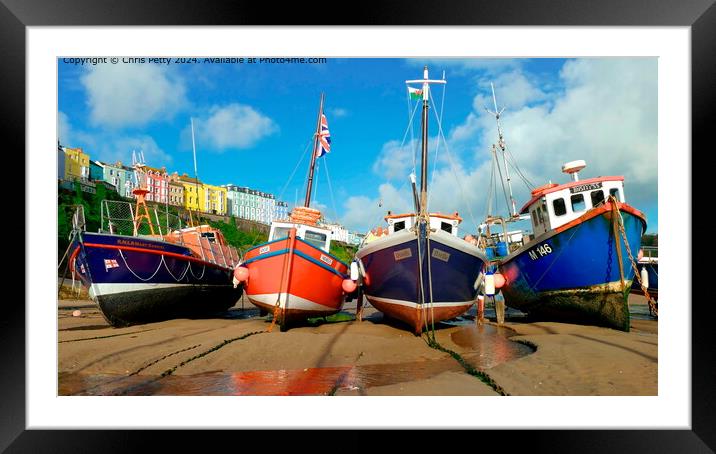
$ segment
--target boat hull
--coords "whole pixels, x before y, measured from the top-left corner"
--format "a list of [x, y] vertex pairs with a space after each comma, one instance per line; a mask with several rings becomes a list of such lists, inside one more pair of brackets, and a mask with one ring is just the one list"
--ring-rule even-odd
[[337, 313], [342, 309], [345, 299], [342, 283], [347, 277], [348, 266], [335, 257], [298, 238], [287, 237], [260, 245], [248, 251], [241, 266], [247, 268], [249, 272], [248, 279], [245, 284], [245, 292], [251, 303], [263, 310], [273, 314], [277, 307], [280, 309], [276, 314], [279, 319], [290, 322]]
[[[647, 260], [639, 261], [638, 268], [640, 271], [643, 267], [647, 270], [649, 283], [647, 290], [649, 294], [653, 299], [658, 300], [658, 262], [651, 262]], [[632, 284], [631, 293], [642, 295], [645, 293], [637, 279], [634, 279]]]
[[[406, 231], [378, 239], [361, 249], [356, 255], [365, 271], [363, 280], [364, 294], [370, 303], [385, 315], [404, 322], [416, 333], [441, 321], [456, 317], [467, 311], [477, 300], [477, 278], [482, 273], [487, 259], [478, 249], [455, 237], [441, 232], [432, 233], [429, 242], [424, 238], [420, 241], [415, 233]], [[428, 278], [432, 275], [432, 289]], [[421, 272], [424, 284], [421, 289]]]
[[[617, 248], [613, 231], [611, 203], [592, 209], [576, 220], [531, 242], [508, 256], [498, 266], [507, 280], [502, 290], [507, 305], [528, 313], [535, 318], [599, 325], [627, 331], [630, 325], [627, 298], [634, 274], [623, 238], [619, 234], [624, 280], [622, 285]], [[629, 247], [633, 254], [639, 250], [642, 236], [647, 226], [643, 214], [625, 204], [618, 203], [622, 218]]]
[[90, 296], [97, 304], [107, 322], [114, 326], [125, 326], [140, 323], [165, 320], [182, 316], [205, 315], [225, 310], [234, 305], [242, 295], [242, 288], [232, 286], [232, 269], [199, 259], [186, 247], [159, 240], [108, 234], [83, 233], [73, 246], [70, 263], [74, 272], [88, 289]]

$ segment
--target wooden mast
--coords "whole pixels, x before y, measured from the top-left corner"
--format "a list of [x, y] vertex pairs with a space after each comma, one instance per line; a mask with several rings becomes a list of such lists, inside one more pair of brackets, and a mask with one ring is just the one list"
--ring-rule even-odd
[[320, 142], [321, 124], [322, 114], [324, 102], [325, 94], [321, 93], [320, 105], [318, 115], [316, 132], [314, 138], [314, 144], [309, 173], [307, 188], [304, 204], [305, 208], [310, 206], [311, 194], [312, 190], [313, 182], [314, 171], [318, 148]]

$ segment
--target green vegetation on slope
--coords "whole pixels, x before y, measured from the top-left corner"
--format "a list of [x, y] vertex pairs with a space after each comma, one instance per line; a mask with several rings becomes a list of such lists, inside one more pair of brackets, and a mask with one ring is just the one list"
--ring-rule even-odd
[[226, 239], [227, 243], [237, 248], [243, 253], [248, 249], [253, 246], [267, 241], [268, 235], [260, 231], [256, 230], [245, 231], [240, 229], [232, 223], [228, 223], [220, 221], [212, 221], [208, 221], [211, 226], [220, 230]]
[[353, 259], [357, 248], [348, 244], [340, 242], [332, 241], [330, 249], [330, 253], [348, 265]]

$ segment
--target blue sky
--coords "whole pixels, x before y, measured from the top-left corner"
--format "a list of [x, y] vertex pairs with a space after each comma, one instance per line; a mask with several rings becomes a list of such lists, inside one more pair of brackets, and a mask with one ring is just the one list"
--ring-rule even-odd
[[[445, 141], [440, 137], [437, 160], [431, 147], [431, 210], [459, 211], [465, 220], [463, 229], [472, 230], [486, 213], [490, 168], [490, 145], [498, 140], [494, 119], [483, 107], [492, 107], [490, 81], [495, 84], [505, 140], [521, 171], [535, 185], [569, 180], [560, 170], [563, 163], [580, 158], [588, 162], [581, 178], [603, 175], [625, 175], [627, 202], [648, 214], [648, 232], [657, 232], [657, 60], [653, 58], [546, 59], [352, 59], [329, 59], [325, 64], [100, 64], [86, 67], [58, 62], [58, 132], [62, 145], [84, 148], [94, 160], [130, 162], [132, 149], [143, 150], [148, 164], [193, 175], [190, 118], [194, 117], [199, 178], [213, 184], [233, 183], [271, 192], [292, 204], [303, 199], [309, 155], [304, 153], [314, 132], [320, 92], [326, 92], [325, 111], [332, 138], [332, 152], [319, 161], [315, 202], [327, 216], [361, 232], [380, 224], [385, 211], [409, 209], [411, 201], [407, 177], [414, 166], [410, 132], [401, 148], [408, 121], [405, 79], [422, 78], [422, 67], [427, 64], [433, 78], [447, 78], [442, 122]], [[529, 199], [527, 186], [512, 172], [518, 208]], [[439, 142], [436, 116], [430, 112], [431, 146]], [[442, 87], [432, 93], [439, 113], [443, 95]], [[498, 193], [497, 207], [504, 211], [504, 198]], [[417, 120], [413, 137], [419, 137]]]

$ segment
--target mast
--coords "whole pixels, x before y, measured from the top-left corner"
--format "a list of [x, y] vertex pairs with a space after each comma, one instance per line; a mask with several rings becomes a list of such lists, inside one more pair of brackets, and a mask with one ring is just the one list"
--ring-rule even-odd
[[[428, 161], [428, 111], [429, 107], [428, 96], [429, 84], [426, 82], [423, 83], [423, 100], [421, 124], [422, 143], [421, 164], [421, 185], [420, 202], [421, 214], [426, 214], [427, 210], [427, 189], [428, 181], [427, 177]], [[424, 79], [428, 80], [428, 74], [427, 65], [424, 68]]]
[[429, 83], [447, 84], [445, 80], [430, 80], [428, 76], [428, 70], [426, 65], [424, 68], [423, 79], [419, 80], [407, 80], [405, 84], [418, 83], [422, 83], [422, 99], [423, 103], [421, 124], [422, 134], [421, 173], [421, 181], [420, 206], [419, 215], [427, 215], [427, 189], [428, 183], [427, 179], [428, 159], [428, 119], [429, 97]]
[[498, 111], [494, 87], [494, 85], [491, 81], [491, 85], [493, 100], [495, 111], [493, 112], [488, 109], [485, 110], [494, 115], [496, 120], [498, 132], [498, 145], [502, 152], [503, 161], [509, 193], [509, 198], [512, 210], [510, 214], [511, 218], [517, 216], [515, 199], [514, 199], [511, 186], [511, 179], [508, 166], [506, 160], [506, 149], [500, 121], [500, 115], [504, 109]]
[[196, 191], [197, 211], [198, 213], [200, 210], [199, 188], [198, 179], [197, 164], [196, 157], [195, 140], [193, 122], [193, 118], [190, 117], [191, 124], [192, 138], [193, 155], [195, 175], [195, 187]]
[[309, 173], [307, 188], [304, 205], [306, 207], [310, 206], [311, 195], [313, 183], [314, 171], [320, 136], [321, 130], [321, 120], [324, 102], [325, 94], [321, 92], [321, 96], [318, 115], [316, 132], [314, 138], [314, 144]]

